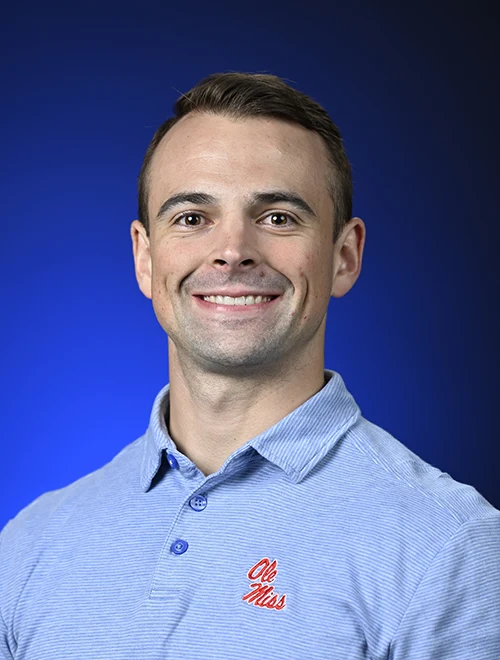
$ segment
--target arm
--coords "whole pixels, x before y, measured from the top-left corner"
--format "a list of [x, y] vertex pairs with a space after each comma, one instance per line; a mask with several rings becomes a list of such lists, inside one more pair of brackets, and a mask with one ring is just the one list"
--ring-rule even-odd
[[4, 529], [0, 533], [0, 660], [14, 660], [14, 657], [11, 652], [8, 641], [8, 631], [3, 612], [5, 593], [6, 567], [4, 557], [2, 551], [2, 544]]
[[391, 642], [388, 658], [394, 660], [498, 660], [500, 656], [500, 512], [496, 511], [489, 517], [464, 523], [436, 556], [419, 585]]

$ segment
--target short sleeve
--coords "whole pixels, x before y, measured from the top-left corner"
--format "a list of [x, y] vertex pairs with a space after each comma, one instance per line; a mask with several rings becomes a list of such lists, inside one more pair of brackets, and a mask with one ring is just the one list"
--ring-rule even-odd
[[464, 523], [436, 556], [420, 583], [390, 644], [389, 660], [471, 660], [500, 660], [500, 512], [496, 511], [489, 517]]
[[14, 660], [14, 657], [11, 652], [9, 644], [9, 637], [7, 625], [4, 616], [4, 610], [5, 604], [3, 600], [5, 597], [5, 591], [7, 575], [6, 574], [7, 569], [2, 546], [5, 528], [0, 533], [0, 660]]

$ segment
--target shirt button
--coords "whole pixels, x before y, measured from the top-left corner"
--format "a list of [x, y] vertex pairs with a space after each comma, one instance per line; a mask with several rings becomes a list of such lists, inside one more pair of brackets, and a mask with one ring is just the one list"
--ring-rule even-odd
[[177, 460], [173, 454], [168, 453], [167, 456], [167, 460], [171, 468], [176, 469], [180, 468]]
[[179, 555], [185, 553], [188, 548], [188, 544], [185, 540], [179, 539], [175, 541], [174, 541], [171, 546], [171, 550], [174, 554]]
[[196, 511], [201, 511], [205, 509], [207, 505], [207, 498], [202, 495], [196, 495], [191, 498], [189, 503], [191, 508]]

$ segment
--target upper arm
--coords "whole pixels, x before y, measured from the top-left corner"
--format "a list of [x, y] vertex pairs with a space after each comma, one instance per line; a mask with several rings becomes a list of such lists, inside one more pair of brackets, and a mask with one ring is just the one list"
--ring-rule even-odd
[[9, 630], [4, 615], [5, 604], [4, 600], [6, 597], [7, 568], [3, 546], [6, 527], [4, 527], [0, 532], [0, 660], [14, 660], [14, 656], [11, 651], [9, 643]]
[[496, 512], [491, 517], [465, 522], [436, 556], [420, 583], [391, 642], [389, 660], [433, 660], [437, 657], [441, 660], [496, 660], [500, 657], [500, 512]]

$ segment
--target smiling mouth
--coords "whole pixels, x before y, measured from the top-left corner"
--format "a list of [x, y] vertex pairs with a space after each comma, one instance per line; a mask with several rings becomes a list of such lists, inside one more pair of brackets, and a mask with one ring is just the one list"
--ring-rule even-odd
[[259, 304], [271, 301], [278, 297], [277, 295], [267, 296], [258, 295], [256, 296], [251, 295], [235, 297], [216, 295], [212, 295], [208, 296], [196, 296], [204, 301], [219, 305], [236, 306], [236, 305], [245, 306]]

